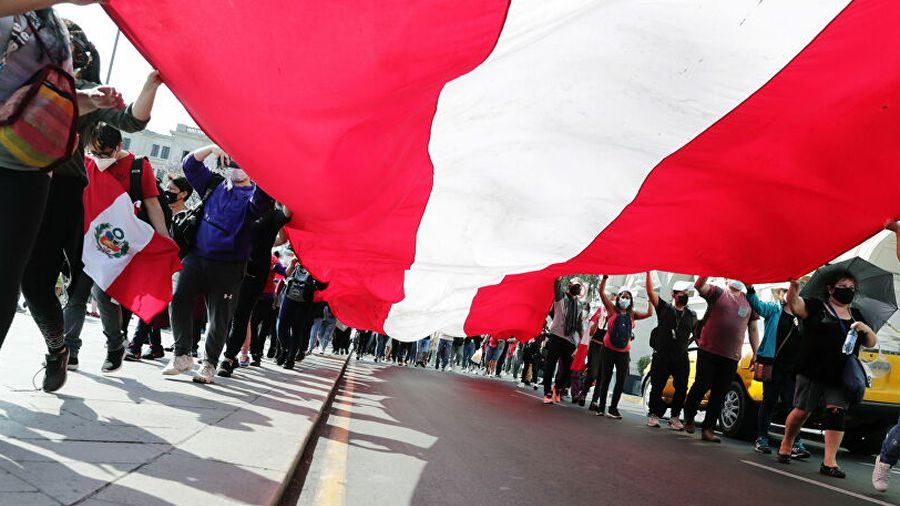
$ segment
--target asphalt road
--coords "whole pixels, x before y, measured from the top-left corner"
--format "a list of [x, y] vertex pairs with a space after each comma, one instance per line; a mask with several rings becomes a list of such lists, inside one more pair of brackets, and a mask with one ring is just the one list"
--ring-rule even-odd
[[326, 421], [293, 486], [293, 496], [300, 505], [494, 504], [691, 505], [833, 505], [900, 504], [900, 477], [895, 477], [894, 490], [882, 495], [870, 488], [871, 459], [842, 454], [838, 460], [849, 476], [845, 481], [820, 477], [821, 448], [812, 443], [812, 459], [781, 466], [771, 456], [756, 455], [748, 443], [726, 439], [718, 445], [701, 442], [696, 436], [645, 427], [644, 408], [635, 397], [622, 397], [623, 420], [602, 419], [575, 405], [543, 406], [537, 392], [516, 387], [512, 381], [352, 361]]

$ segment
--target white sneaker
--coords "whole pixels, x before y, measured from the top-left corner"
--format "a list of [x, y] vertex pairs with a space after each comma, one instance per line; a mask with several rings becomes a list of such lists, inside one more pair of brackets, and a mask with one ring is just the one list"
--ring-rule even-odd
[[651, 414], [648, 418], [647, 426], [649, 427], [658, 428], [660, 427], [659, 419], [655, 414]]
[[678, 417], [673, 417], [668, 420], [668, 425], [671, 430], [680, 431], [684, 430], [684, 426], [683, 424]]
[[886, 492], [889, 487], [890, 476], [891, 470], [891, 466], [880, 461], [880, 455], [876, 459], [872, 475], [872, 484], [875, 489], [880, 492]]
[[179, 355], [170, 360], [166, 367], [162, 370], [162, 374], [172, 376], [187, 372], [193, 368], [193, 358], [189, 355]]
[[205, 361], [197, 375], [192, 378], [193, 382], [207, 384], [212, 384], [214, 383], [213, 379], [215, 375], [216, 371], [215, 366], [213, 366], [211, 362]]

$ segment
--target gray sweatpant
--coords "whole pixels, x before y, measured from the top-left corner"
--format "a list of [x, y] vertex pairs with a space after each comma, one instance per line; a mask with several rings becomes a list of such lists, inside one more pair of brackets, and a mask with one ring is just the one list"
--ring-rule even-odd
[[174, 349], [175, 356], [191, 354], [193, 344], [193, 307], [198, 296], [205, 296], [208, 313], [208, 323], [205, 347], [206, 359], [215, 366], [222, 352], [236, 305], [239, 291], [245, 272], [246, 262], [242, 261], [235, 262], [211, 260], [190, 253], [182, 261], [183, 268], [178, 277], [170, 309], [170, 317], [173, 335], [175, 340]]

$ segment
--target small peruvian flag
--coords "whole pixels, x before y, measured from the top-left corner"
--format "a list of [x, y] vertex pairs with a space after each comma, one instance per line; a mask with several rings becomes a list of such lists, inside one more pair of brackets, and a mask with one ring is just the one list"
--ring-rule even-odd
[[91, 182], [84, 193], [85, 215], [85, 232], [82, 258], [85, 272], [112, 298], [145, 321], [149, 321], [163, 310], [172, 299], [172, 275], [181, 269], [176, 243], [157, 234], [151, 226], [136, 216], [133, 203], [120, 184], [111, 175], [94, 170]]

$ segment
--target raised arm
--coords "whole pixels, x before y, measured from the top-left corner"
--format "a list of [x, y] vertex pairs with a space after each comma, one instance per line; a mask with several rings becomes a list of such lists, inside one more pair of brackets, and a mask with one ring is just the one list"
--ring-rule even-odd
[[156, 96], [157, 91], [162, 82], [158, 70], [153, 70], [148, 76], [138, 98], [132, 106], [132, 111], [135, 118], [145, 122], [149, 121], [152, 109]]
[[556, 279], [554, 286], [555, 301], [561, 301], [565, 296], [565, 289], [563, 285], [562, 277]]
[[781, 308], [780, 304], [773, 302], [764, 302], [760, 300], [753, 285], [747, 284], [747, 300], [752, 310], [762, 317], [767, 319], [776, 315], [776, 314], [780, 314]]
[[649, 270], [646, 274], [646, 289], [651, 309], [657, 307], [659, 303], [659, 297], [654, 291], [650, 273]]
[[209, 156], [213, 155], [222, 160], [226, 155], [218, 146], [210, 145], [198, 149], [186, 156], [182, 163], [182, 167], [186, 177], [191, 185], [198, 193], [202, 197], [206, 190], [212, 178], [213, 172], [203, 163]]
[[790, 285], [786, 297], [786, 303], [790, 309], [791, 313], [801, 320], [805, 319], [809, 316], [804, 299], [800, 295], [800, 285], [798, 280], [794, 279], [790, 281]]
[[889, 220], [885, 227], [886, 229], [895, 233], [897, 240], [897, 256], [900, 261], [900, 221]]
[[68, 2], [61, 0], [3, 0], [0, 4], [0, 17], [12, 16], [25, 13], [25, 12], [47, 8], [62, 3], [72, 3], [78, 5], [85, 5], [98, 2], [100, 0], [71, 0]]
[[708, 282], [709, 276], [700, 276], [696, 281], [694, 286], [698, 291], [701, 296], [707, 296], [711, 290], [711, 286]]
[[606, 291], [606, 287], [608, 279], [608, 275], [604, 275], [602, 279], [598, 289], [600, 293], [601, 300], [609, 315], [611, 315], [615, 312], [615, 308], [613, 303], [609, 298]]

